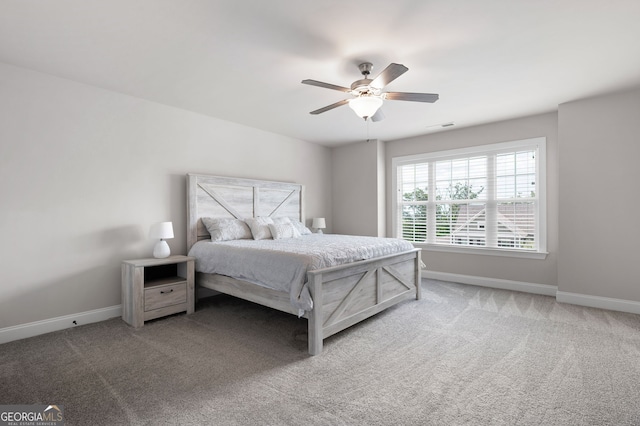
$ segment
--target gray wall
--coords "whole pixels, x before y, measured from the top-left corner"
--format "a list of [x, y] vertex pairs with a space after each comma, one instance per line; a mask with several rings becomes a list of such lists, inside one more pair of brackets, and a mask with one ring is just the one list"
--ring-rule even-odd
[[[557, 285], [558, 241], [558, 168], [557, 113], [549, 113], [540, 115], [494, 123], [388, 142], [386, 144], [386, 163], [387, 199], [391, 200], [391, 161], [394, 157], [480, 145], [539, 137], [547, 137], [547, 248], [549, 255], [543, 260], [526, 259], [483, 255], [448, 253], [423, 250], [422, 257], [430, 271], [467, 275], [478, 277], [493, 278], [538, 284]], [[387, 206], [387, 235], [392, 236], [391, 221], [391, 201]]]
[[379, 236], [384, 236], [385, 224], [385, 192], [384, 155], [384, 142], [376, 140], [368, 142], [362, 142], [332, 148], [332, 185], [333, 191], [332, 232], [341, 234]]
[[560, 261], [558, 269], [558, 286], [560, 291], [636, 301], [640, 302], [640, 279], [638, 274], [640, 231], [636, 216], [640, 210], [640, 202], [637, 191], [640, 174], [640, 89], [632, 91], [614, 94], [562, 104], [559, 108], [560, 172], [560, 211], [559, 218], [560, 240]]
[[0, 224], [2, 272], [0, 283], [0, 328], [113, 306], [120, 304], [120, 265], [122, 260], [151, 256], [153, 244], [148, 238], [149, 225], [159, 221], [173, 221], [176, 237], [168, 242], [174, 255], [186, 252], [186, 173], [192, 172], [303, 183], [306, 188], [307, 218], [331, 214], [331, 154], [328, 148], [105, 90], [6, 65], [0, 64]]

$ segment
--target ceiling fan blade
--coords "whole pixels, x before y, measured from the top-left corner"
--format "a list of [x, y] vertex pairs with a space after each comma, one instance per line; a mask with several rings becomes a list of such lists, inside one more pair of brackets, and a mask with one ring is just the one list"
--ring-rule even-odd
[[433, 103], [439, 99], [439, 95], [437, 94], [418, 93], [396, 92], [388, 92], [384, 94], [384, 98], [390, 100], [410, 101], [417, 102], [424, 102]]
[[317, 115], [325, 112], [343, 105], [347, 104], [349, 100], [345, 98], [345, 100], [340, 101], [322, 108], [318, 109], [314, 111], [310, 112], [310, 114], [315, 115]]
[[409, 69], [402, 64], [392, 63], [387, 67], [370, 83], [370, 87], [381, 89], [406, 72]]
[[376, 122], [383, 120], [385, 118], [385, 114], [383, 113], [382, 109], [378, 109], [374, 115], [370, 117], [371, 121]]
[[344, 92], [349, 92], [352, 90], [351, 89], [344, 87], [327, 83], [318, 81], [316, 80], [307, 79], [302, 81], [303, 85], [304, 84], [336, 90]]

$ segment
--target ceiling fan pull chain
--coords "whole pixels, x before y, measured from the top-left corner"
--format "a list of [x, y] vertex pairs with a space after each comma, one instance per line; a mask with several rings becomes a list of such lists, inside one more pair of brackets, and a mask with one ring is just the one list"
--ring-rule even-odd
[[367, 120], [366, 116], [365, 118], [366, 126], [367, 137], [366, 142], [370, 142], [370, 123], [369, 125], [370, 121], [371, 120]]

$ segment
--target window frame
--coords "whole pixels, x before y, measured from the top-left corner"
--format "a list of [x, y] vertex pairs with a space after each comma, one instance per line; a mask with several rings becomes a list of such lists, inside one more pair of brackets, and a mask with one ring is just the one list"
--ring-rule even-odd
[[402, 195], [402, 190], [399, 186], [399, 171], [401, 166], [412, 164], [429, 162], [429, 168], [437, 161], [484, 155], [494, 155], [509, 152], [515, 152], [525, 149], [536, 149], [536, 196], [537, 200], [536, 231], [537, 249], [532, 250], [520, 249], [509, 249], [504, 247], [458, 246], [451, 244], [438, 244], [423, 242], [413, 242], [414, 245], [428, 251], [459, 253], [538, 259], [544, 259], [547, 255], [547, 234], [546, 175], [546, 137], [536, 137], [532, 138], [498, 143], [479, 145], [470, 147], [402, 156], [392, 158], [392, 213], [391, 218], [392, 236], [396, 238], [402, 238], [402, 225], [399, 199]]

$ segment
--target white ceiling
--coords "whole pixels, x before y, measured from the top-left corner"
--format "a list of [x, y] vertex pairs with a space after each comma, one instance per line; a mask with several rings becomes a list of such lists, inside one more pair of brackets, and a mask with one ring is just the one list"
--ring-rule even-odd
[[[391, 140], [441, 130], [442, 123], [455, 122], [454, 128], [556, 110], [560, 103], [640, 85], [640, 1], [634, 0], [255, 0], [1, 0], [0, 5], [0, 61], [281, 134], [330, 146], [373, 138]], [[364, 60], [374, 63], [373, 77], [392, 61], [406, 65], [410, 70], [386, 87], [391, 91], [440, 93], [440, 100], [433, 104], [385, 100], [385, 121], [365, 124], [346, 105], [314, 117], [308, 112], [346, 98], [344, 93], [300, 84], [306, 78], [347, 86], [361, 77], [356, 65]]]

